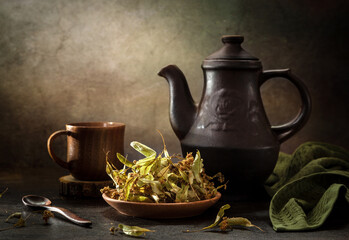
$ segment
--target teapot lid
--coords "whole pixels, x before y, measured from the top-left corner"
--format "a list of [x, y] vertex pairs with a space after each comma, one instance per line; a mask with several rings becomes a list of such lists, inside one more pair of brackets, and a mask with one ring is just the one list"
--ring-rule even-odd
[[222, 37], [222, 42], [224, 43], [223, 47], [206, 58], [201, 66], [205, 69], [228, 68], [260, 68], [262, 67], [261, 63], [258, 58], [253, 56], [241, 47], [241, 43], [244, 41], [244, 37], [240, 35], [226, 35]]

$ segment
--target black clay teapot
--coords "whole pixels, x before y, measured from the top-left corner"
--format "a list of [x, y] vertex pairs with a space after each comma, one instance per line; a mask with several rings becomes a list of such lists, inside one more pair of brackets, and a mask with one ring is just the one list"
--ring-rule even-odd
[[[300, 79], [293, 75], [289, 69], [263, 71], [261, 63], [259, 59], [251, 55], [242, 48], [243, 36], [222, 36], [223, 47], [203, 60], [202, 68], [204, 73], [204, 86], [202, 96], [199, 104], [195, 104], [190, 93], [185, 76], [177, 66], [170, 65], [162, 69], [158, 74], [167, 79], [170, 89], [170, 121], [173, 129], [180, 141], [183, 155], [199, 150], [203, 158], [206, 172], [211, 175], [221, 171], [229, 181], [228, 185], [229, 193], [244, 195], [256, 194], [258, 189], [262, 189], [263, 183], [272, 172], [278, 157], [280, 143], [286, 140], [302, 128], [310, 115], [311, 101], [307, 88]], [[282, 77], [287, 79], [296, 86], [303, 102], [299, 113], [292, 121], [280, 126], [271, 126], [266, 115], [260, 95], [260, 86], [269, 79], [275, 77]]]

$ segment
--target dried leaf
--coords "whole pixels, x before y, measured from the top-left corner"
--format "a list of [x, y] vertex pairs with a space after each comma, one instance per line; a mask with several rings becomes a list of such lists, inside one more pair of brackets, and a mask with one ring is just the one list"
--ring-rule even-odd
[[180, 182], [180, 181], [182, 178], [181, 176], [176, 174], [172, 172], [172, 173], [167, 174], [166, 177], [167, 180], [175, 183]]
[[188, 176], [188, 180], [190, 185], [192, 185], [194, 181], [194, 175], [192, 171], [190, 170], [189, 169]]
[[147, 157], [155, 157], [156, 155], [156, 151], [143, 144], [136, 141], [131, 142], [130, 144], [134, 149], [142, 154]]
[[114, 167], [113, 167], [111, 163], [107, 160], [106, 163], [106, 172], [113, 181], [118, 188], [120, 184], [120, 179], [125, 178], [125, 177], [122, 172], [118, 172], [120, 171], [118, 170]]
[[151, 194], [151, 196], [157, 204], [158, 203], [159, 203], [160, 198], [159, 197], [156, 193], [152, 193], [154, 194]]
[[178, 170], [180, 175], [186, 183], [187, 182], [188, 182], [189, 179], [188, 178], [187, 174], [183, 171], [179, 169]]
[[8, 188], [7, 188], [1, 193], [0, 194], [0, 199], [8, 190]]
[[142, 179], [143, 182], [146, 183], [150, 184], [150, 185], [152, 189], [155, 194], [161, 195], [163, 194], [162, 187], [161, 183], [158, 181], [150, 180], [146, 179]]
[[119, 224], [117, 228], [125, 234], [131, 236], [135, 236], [137, 237], [143, 235], [145, 236], [146, 232], [155, 232], [154, 230], [150, 230], [145, 228], [143, 228], [136, 226], [130, 226], [122, 224]]
[[201, 229], [202, 230], [210, 229], [216, 226], [220, 221], [223, 218], [225, 210], [229, 209], [231, 206], [229, 204], [225, 204], [227, 205], [222, 206], [219, 211], [217, 215], [214, 223], [208, 226]]
[[163, 146], [164, 146], [163, 152], [166, 158], [170, 156], [167, 150], [164, 138], [160, 131], [158, 130], [157, 130], [161, 137], [163, 142]]
[[[201, 186], [197, 184], [193, 183], [192, 185], [193, 189], [196, 189], [194, 190], [202, 195], [205, 195], [206, 194], [206, 190], [205, 190], [204, 186]], [[210, 190], [213, 191], [214, 191], [214, 189]]]
[[177, 184], [175, 182], [169, 181], [168, 182], [171, 188], [170, 191], [176, 194], [181, 191], [181, 188], [177, 186]]
[[9, 222], [10, 219], [14, 218], [18, 218], [18, 219], [22, 217], [22, 213], [20, 212], [16, 212], [12, 214], [5, 220], [5, 222]]
[[135, 182], [138, 179], [136, 178], [128, 178], [125, 185], [124, 192], [124, 199], [121, 199], [127, 201], [129, 195], [132, 187]]
[[189, 185], [187, 185], [183, 184], [180, 189], [177, 193], [176, 195], [176, 199], [175, 202], [187, 202], [188, 200], [188, 195]]
[[129, 201], [140, 202], [151, 202], [153, 201], [149, 198], [145, 196], [139, 195], [130, 195], [129, 197]]
[[118, 160], [126, 166], [130, 168], [132, 168], [134, 164], [126, 159], [124, 156], [119, 153], [117, 153], [117, 156]]
[[252, 224], [247, 218], [239, 217], [234, 217], [230, 218], [227, 218], [223, 219], [223, 220], [219, 225], [222, 231], [226, 230], [229, 227], [238, 226], [251, 227], [255, 227], [259, 229], [260, 231], [264, 232], [262, 229], [257, 226]]
[[167, 177], [165, 178], [167, 179], [168, 174], [170, 166], [170, 165], [167, 166], [162, 168], [157, 175], [159, 178], [163, 177]]
[[202, 173], [203, 165], [203, 161], [200, 155], [200, 153], [201, 152], [197, 151], [196, 155], [191, 168], [193, 173], [194, 177], [198, 183], [202, 183], [202, 179], [200, 175], [201, 171]]
[[140, 160], [137, 162], [137, 166], [141, 166], [139, 172], [141, 176], [143, 176], [149, 174], [152, 169], [156, 164], [158, 162], [158, 158], [148, 157], [150, 158]]

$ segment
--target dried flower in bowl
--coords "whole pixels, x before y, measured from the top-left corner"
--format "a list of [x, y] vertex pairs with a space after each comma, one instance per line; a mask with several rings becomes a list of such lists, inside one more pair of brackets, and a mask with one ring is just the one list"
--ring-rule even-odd
[[[189, 152], [184, 159], [177, 155], [169, 155], [164, 141], [164, 149], [158, 156], [156, 151], [141, 143], [134, 141], [130, 143], [134, 149], [146, 157], [132, 162], [118, 153], [117, 157], [124, 166], [123, 169], [118, 169], [111, 163], [107, 159], [106, 170], [107, 173], [115, 183], [115, 190], [108, 187], [101, 190], [102, 193], [106, 193], [110, 197], [118, 200], [140, 202], [173, 203], [198, 201], [212, 198], [216, 196], [217, 190], [223, 187], [226, 188], [226, 183], [216, 188], [212, 179], [217, 178], [220, 183], [224, 182], [223, 174], [219, 173], [212, 177], [206, 175], [202, 159], [199, 151], [197, 151], [195, 157]], [[176, 159], [180, 161], [175, 163], [171, 159]]]

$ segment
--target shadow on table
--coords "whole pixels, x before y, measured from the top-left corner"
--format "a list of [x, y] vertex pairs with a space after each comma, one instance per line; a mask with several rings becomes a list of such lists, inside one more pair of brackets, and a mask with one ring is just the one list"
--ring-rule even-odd
[[230, 204], [231, 208], [225, 211], [225, 216], [230, 217], [245, 217], [255, 222], [264, 222], [264, 224], [269, 223], [269, 217], [268, 212], [269, 202], [233, 202], [219, 201], [216, 205], [212, 207], [207, 210], [201, 215], [192, 217], [176, 219], [149, 219], [126, 216], [121, 214], [114, 209], [109, 208], [101, 212], [103, 216], [113, 222], [120, 222], [129, 225], [140, 225], [144, 226], [165, 225], [184, 225], [189, 228], [200, 229], [213, 223], [221, 206], [225, 204]]

